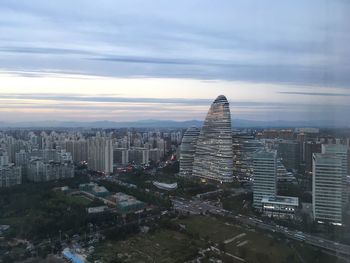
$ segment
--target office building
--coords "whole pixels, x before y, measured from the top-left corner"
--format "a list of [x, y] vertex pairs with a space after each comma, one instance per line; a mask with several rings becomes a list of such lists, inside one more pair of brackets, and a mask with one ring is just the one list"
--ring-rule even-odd
[[186, 130], [186, 131], [182, 139], [182, 142], [180, 146], [180, 176], [188, 177], [192, 176], [193, 165], [195, 152], [196, 148], [196, 145], [199, 134], [199, 129], [195, 127], [191, 127]]
[[347, 189], [347, 185], [348, 165], [348, 157], [349, 149], [347, 145], [337, 144], [323, 144], [322, 147], [322, 153], [328, 154], [332, 154], [342, 159], [342, 176], [343, 198], [342, 196], [343, 207], [345, 207], [348, 201], [349, 193]]
[[204, 179], [215, 180], [221, 182], [231, 182], [233, 179], [233, 154], [232, 141], [231, 118], [229, 104], [225, 96], [219, 95], [212, 104], [206, 117], [198, 137], [193, 166], [193, 176], [194, 176]]
[[234, 174], [240, 181], [244, 181], [246, 182], [250, 181], [253, 175], [253, 153], [258, 150], [263, 148], [263, 144], [260, 140], [256, 140], [254, 136], [246, 133], [233, 133], [233, 153], [234, 167], [233, 165]]
[[313, 166], [313, 154], [316, 153], [321, 153], [321, 143], [318, 142], [308, 141], [309, 142], [305, 142], [304, 147], [304, 158], [303, 158], [305, 162], [305, 171], [308, 172], [312, 172]]
[[263, 198], [275, 197], [277, 192], [276, 190], [277, 166], [277, 150], [260, 150], [253, 154], [254, 177], [253, 194], [253, 207], [261, 212], [262, 208], [262, 204], [261, 202]]
[[278, 156], [280, 157], [283, 164], [287, 170], [292, 170], [296, 171], [299, 170], [300, 160], [300, 146], [299, 142], [294, 141], [290, 140], [283, 140], [278, 143], [278, 148], [277, 153], [278, 151]]
[[342, 209], [343, 187], [343, 163], [342, 159], [334, 154], [320, 153], [315, 153], [313, 156], [313, 178], [312, 183], [313, 205], [313, 212], [314, 220], [321, 222], [328, 222], [336, 224], [342, 224]]
[[299, 204], [299, 200], [297, 197], [281, 196], [272, 196], [270, 197], [263, 197], [261, 201], [262, 205], [262, 211], [264, 215], [270, 217], [280, 219], [295, 219], [295, 213], [298, 208]]

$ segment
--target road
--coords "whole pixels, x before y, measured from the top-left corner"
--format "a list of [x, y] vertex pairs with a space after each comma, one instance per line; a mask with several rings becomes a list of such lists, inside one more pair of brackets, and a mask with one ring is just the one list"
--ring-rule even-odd
[[198, 200], [188, 200], [181, 198], [172, 199], [174, 209], [181, 212], [190, 214], [194, 215], [209, 212], [209, 213], [231, 218], [243, 224], [270, 231], [275, 233], [279, 233], [283, 235], [288, 238], [298, 241], [304, 242], [319, 248], [327, 250], [333, 253], [339, 257], [349, 262], [350, 262], [350, 246], [348, 245], [342, 244], [326, 239], [313, 235], [294, 230], [289, 229], [272, 223], [266, 223], [259, 219], [254, 217], [250, 217], [234, 213], [230, 211], [226, 210], [215, 204], [208, 201]]

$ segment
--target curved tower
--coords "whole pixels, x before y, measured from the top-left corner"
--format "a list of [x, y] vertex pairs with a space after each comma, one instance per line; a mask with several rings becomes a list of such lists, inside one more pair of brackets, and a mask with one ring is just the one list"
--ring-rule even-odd
[[229, 104], [225, 96], [219, 95], [212, 104], [207, 115], [202, 128], [198, 137], [193, 167], [193, 176], [200, 177], [206, 179], [217, 180], [223, 182], [231, 182], [233, 178], [233, 155], [232, 142], [231, 119]]
[[182, 139], [182, 142], [180, 148], [180, 176], [192, 176], [194, 157], [196, 147], [196, 143], [199, 135], [199, 129], [195, 127], [191, 127], [186, 130], [186, 131]]

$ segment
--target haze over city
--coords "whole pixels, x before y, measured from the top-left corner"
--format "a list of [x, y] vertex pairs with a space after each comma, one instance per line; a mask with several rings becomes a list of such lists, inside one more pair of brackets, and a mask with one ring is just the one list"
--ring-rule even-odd
[[2, 1], [0, 8], [0, 121], [8, 122], [56, 120], [61, 121], [130, 121], [150, 119], [167, 120], [203, 120], [207, 111], [207, 106], [218, 94], [225, 94], [230, 102], [233, 118], [253, 120], [284, 120], [289, 121], [328, 120], [338, 125], [349, 125], [349, 63], [350, 59], [348, 14], [350, 6], [347, 1], [291, 1], [287, 3], [279, 1], [221, 1], [220, 5], [211, 1], [178, 1], [174, 2], [152, 1], [130, 1], [116, 3], [112, 1], [25, 1]]

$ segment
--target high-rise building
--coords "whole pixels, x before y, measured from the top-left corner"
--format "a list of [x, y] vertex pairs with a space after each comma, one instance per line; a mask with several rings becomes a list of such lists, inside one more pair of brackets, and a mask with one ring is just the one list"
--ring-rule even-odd
[[121, 165], [125, 165], [129, 163], [128, 154], [128, 149], [124, 148], [115, 148], [113, 151], [113, 160], [114, 164]]
[[1, 148], [0, 151], [0, 166], [4, 166], [9, 164], [9, 159], [8, 155], [6, 151], [1, 151]]
[[149, 150], [145, 148], [142, 148], [134, 147], [128, 150], [128, 158], [129, 162], [133, 162], [136, 164], [144, 164], [149, 162]]
[[305, 162], [305, 169], [307, 172], [311, 172], [313, 168], [313, 154], [316, 153], [321, 153], [321, 143], [317, 142], [309, 141], [304, 143], [304, 156], [303, 158]]
[[342, 224], [342, 209], [343, 187], [343, 163], [342, 159], [334, 154], [320, 153], [315, 153], [313, 156], [313, 178], [312, 182], [313, 206], [313, 212], [314, 220], [323, 222], [325, 221], [338, 224]]
[[160, 157], [163, 158], [165, 153], [166, 144], [164, 140], [165, 139], [157, 138], [156, 143], [156, 148], [158, 148], [160, 152]]
[[180, 176], [192, 176], [194, 158], [196, 147], [197, 140], [199, 135], [199, 129], [195, 127], [191, 127], [186, 130], [186, 131], [182, 139], [182, 142], [180, 148]]
[[73, 178], [74, 176], [74, 166], [72, 162], [56, 163], [58, 162], [44, 162], [44, 161], [40, 159], [36, 159], [31, 161], [28, 166], [28, 180], [36, 182], [43, 182], [55, 180], [58, 180], [66, 178]]
[[88, 159], [88, 150], [87, 141], [84, 139], [81, 139], [77, 140], [71, 140], [65, 141], [65, 147], [66, 151], [71, 153], [72, 157], [74, 162], [78, 162], [87, 161]]
[[229, 104], [225, 96], [219, 95], [212, 104], [206, 117], [198, 137], [193, 166], [193, 176], [199, 177], [205, 179], [216, 180], [222, 182], [231, 182], [233, 179], [233, 150], [232, 141], [231, 118]]
[[283, 140], [278, 143], [278, 154], [281, 159], [282, 157], [282, 162], [284, 166], [285, 166], [287, 170], [297, 170], [299, 169], [300, 161], [300, 146], [299, 142], [294, 141], [290, 140]]
[[23, 178], [24, 177], [26, 177], [27, 173], [26, 174], [26, 169], [29, 162], [29, 155], [24, 151], [26, 150], [20, 150], [19, 152], [15, 154], [15, 162], [16, 166], [20, 166], [21, 168]]
[[20, 166], [6, 165], [2, 166], [0, 166], [0, 188], [3, 187], [9, 187], [23, 183], [22, 182], [22, 171]]
[[95, 171], [98, 171], [106, 173], [112, 173], [113, 171], [113, 150], [112, 139], [104, 137], [93, 137], [88, 139], [88, 168]]
[[157, 148], [153, 148], [155, 149], [150, 149], [149, 152], [149, 159], [152, 161], [156, 162], [156, 163], [160, 161], [161, 157], [161, 151]]
[[347, 190], [347, 182], [348, 162], [348, 152], [349, 150], [347, 145], [337, 144], [323, 144], [322, 147], [322, 153], [328, 154], [332, 154], [338, 157], [342, 160], [342, 179], [343, 195], [342, 199], [344, 208], [346, 205], [348, 200], [349, 194]]
[[246, 133], [233, 133], [233, 145], [234, 175], [238, 177], [239, 180], [244, 181], [250, 181], [253, 174], [253, 153], [258, 150], [263, 148], [264, 146], [262, 142], [258, 140], [256, 140], [254, 136]]
[[265, 197], [267, 198], [276, 196], [276, 192], [277, 168], [277, 150], [260, 150], [253, 154], [254, 177], [253, 194], [253, 207], [258, 210], [262, 210], [262, 205], [261, 200]]

